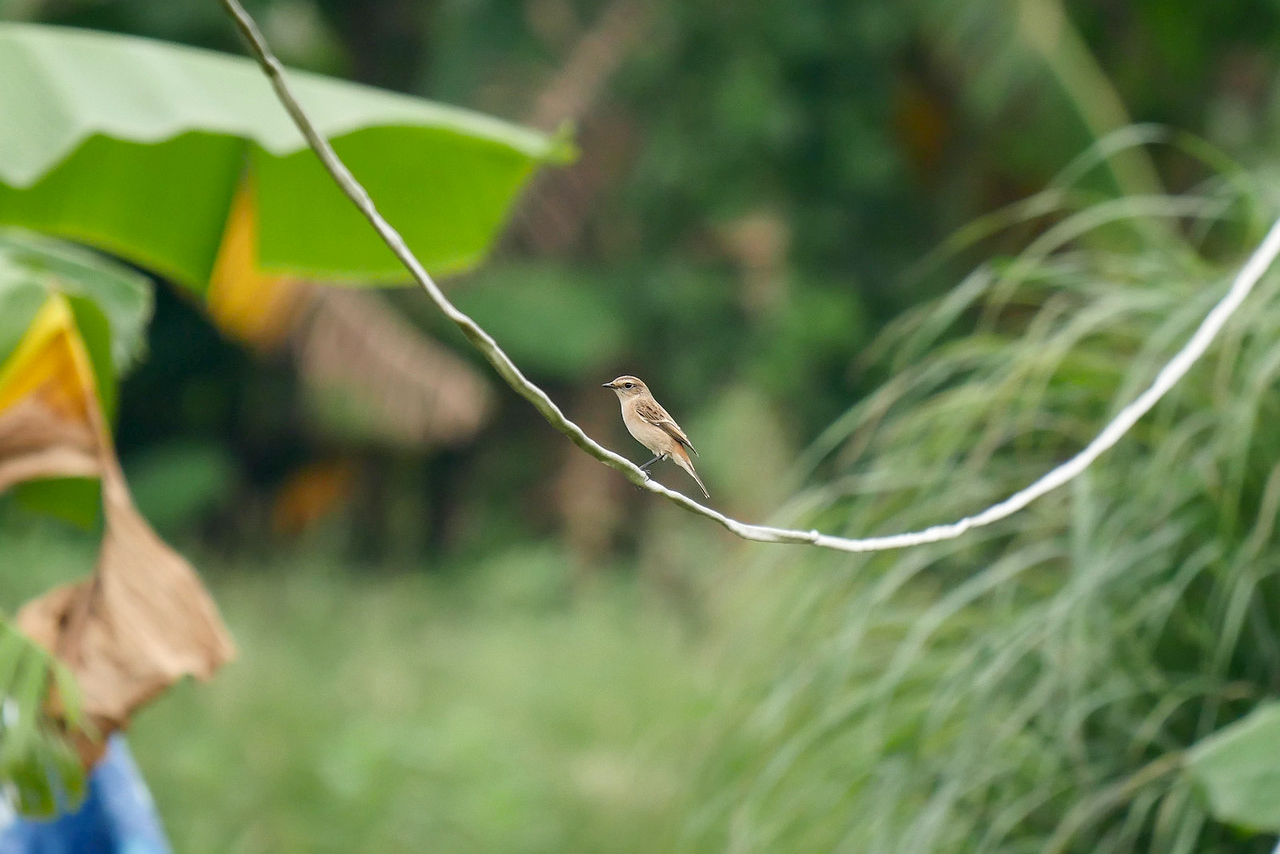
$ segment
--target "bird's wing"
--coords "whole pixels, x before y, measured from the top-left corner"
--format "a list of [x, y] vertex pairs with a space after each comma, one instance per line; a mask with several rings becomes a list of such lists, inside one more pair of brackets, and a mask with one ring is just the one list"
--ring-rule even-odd
[[684, 432], [662, 406], [653, 401], [638, 401], [634, 412], [644, 421], [662, 429], [680, 444], [686, 447], [696, 455], [698, 452], [694, 448]]

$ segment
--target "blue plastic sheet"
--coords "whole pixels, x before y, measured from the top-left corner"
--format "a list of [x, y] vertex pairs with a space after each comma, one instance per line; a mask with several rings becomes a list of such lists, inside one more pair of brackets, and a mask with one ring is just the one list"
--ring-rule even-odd
[[85, 800], [76, 812], [63, 814], [53, 820], [33, 821], [16, 817], [11, 807], [0, 793], [0, 854], [170, 854], [170, 849], [149, 791], [122, 738], [118, 735], [111, 737], [106, 753], [90, 774]]

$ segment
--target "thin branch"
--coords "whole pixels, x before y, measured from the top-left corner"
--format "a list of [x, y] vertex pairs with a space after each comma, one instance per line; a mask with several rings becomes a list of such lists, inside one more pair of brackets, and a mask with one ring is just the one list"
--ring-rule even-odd
[[632, 484], [664, 497], [689, 512], [712, 519], [737, 536], [759, 542], [812, 545], [848, 552], [870, 552], [927, 544], [956, 538], [968, 531], [1004, 519], [1077, 476], [1113, 445], [1169, 391], [1204, 353], [1280, 252], [1280, 221], [1276, 222], [1235, 278], [1228, 291], [1178, 353], [1161, 370], [1149, 388], [1125, 407], [1081, 452], [1024, 489], [973, 516], [918, 531], [860, 539], [743, 523], [705, 506], [650, 479], [634, 463], [594, 442], [580, 427], [568, 419], [543, 390], [529, 381], [490, 335], [470, 317], [451, 303], [407, 246], [398, 232], [382, 217], [366, 191], [337, 156], [328, 141], [318, 133], [287, 85], [284, 69], [265, 42], [256, 25], [237, 0], [220, 0], [233, 18], [290, 116], [327, 170], [435, 304], [457, 326], [513, 390], [529, 401], [550, 424], [590, 455], [623, 474]]

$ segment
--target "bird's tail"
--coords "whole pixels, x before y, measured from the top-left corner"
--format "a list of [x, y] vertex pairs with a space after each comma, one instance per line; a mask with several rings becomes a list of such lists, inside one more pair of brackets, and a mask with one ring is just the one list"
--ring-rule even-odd
[[692, 463], [690, 458], [683, 448], [678, 448], [678, 452], [672, 455], [673, 460], [693, 478], [703, 493], [705, 497], [709, 499], [709, 493], [696, 471]]

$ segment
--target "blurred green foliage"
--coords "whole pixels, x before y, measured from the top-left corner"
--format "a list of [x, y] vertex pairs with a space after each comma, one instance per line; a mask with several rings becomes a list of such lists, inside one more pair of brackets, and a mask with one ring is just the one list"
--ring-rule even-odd
[[610, 300], [595, 277], [568, 266], [524, 264], [514, 269], [498, 265], [472, 276], [456, 295], [455, 304], [482, 324], [522, 368], [550, 380], [571, 382], [583, 378], [589, 371], [606, 372], [626, 346], [629, 332], [626, 321], [627, 307]]
[[12, 628], [8, 620], [11, 607], [46, 590], [52, 584], [68, 581], [87, 570], [92, 564], [91, 534], [21, 511], [10, 498], [0, 500], [0, 578], [0, 778], [7, 782], [5, 794], [13, 796], [9, 806], [35, 816], [49, 816], [55, 813], [59, 798], [74, 805], [83, 794], [83, 775], [77, 758], [47, 714], [28, 714], [23, 710], [41, 710], [55, 684], [60, 699], [80, 726], [75, 682], [50, 655]]
[[84, 726], [77, 714], [75, 680], [51, 656], [0, 619], [0, 779], [5, 782], [6, 807], [12, 806], [26, 815], [51, 818], [61, 806], [77, 804], [83, 795], [84, 779], [79, 759], [58, 728], [43, 714], [29, 712], [41, 709], [56, 684], [58, 697], [71, 712], [72, 727]]
[[643, 587], [614, 577], [575, 592], [565, 555], [548, 546], [492, 556], [466, 568], [463, 583], [420, 576], [360, 578], [324, 555], [237, 565], [218, 576], [213, 589], [243, 651], [242, 659], [208, 686], [186, 686], [141, 715], [131, 741], [176, 845], [186, 852], [301, 850], [320, 852], [517, 852], [650, 850], [664, 836], [674, 796], [681, 785], [677, 734], [703, 709], [704, 691], [686, 630], [668, 609], [656, 608]]

